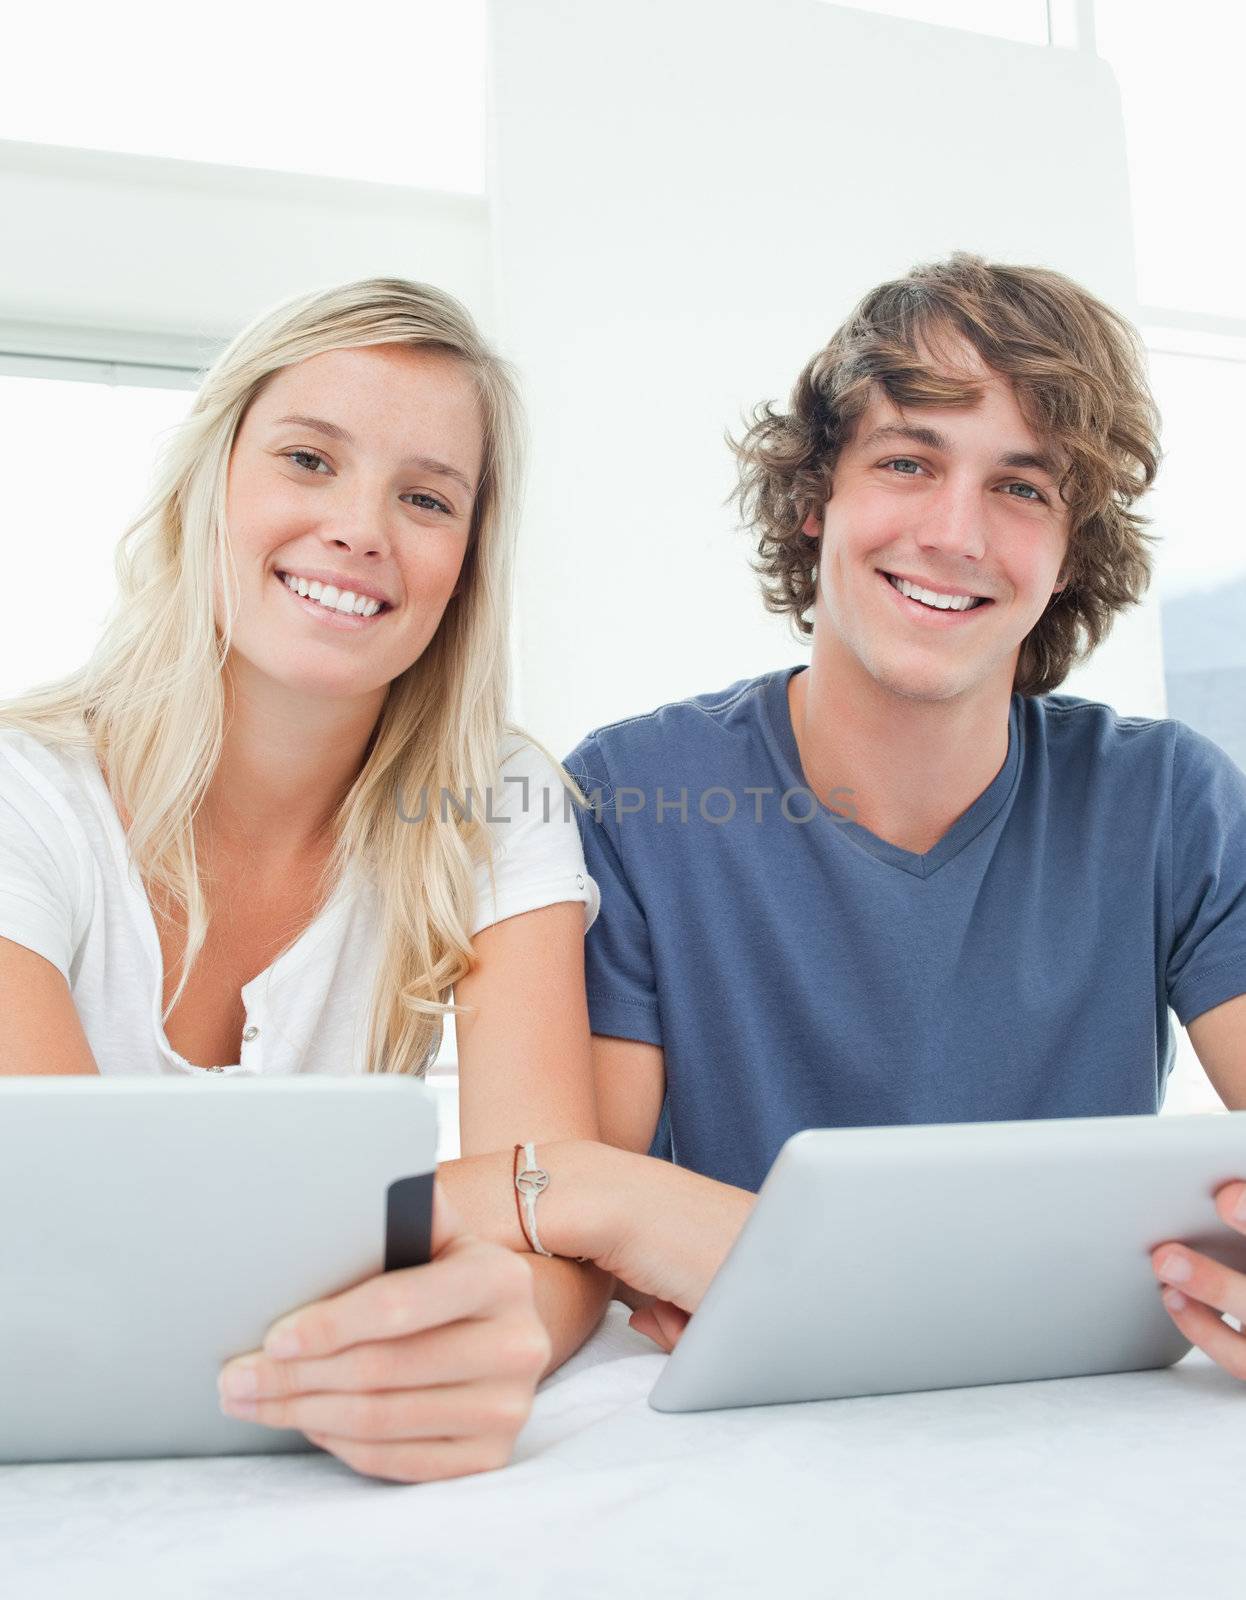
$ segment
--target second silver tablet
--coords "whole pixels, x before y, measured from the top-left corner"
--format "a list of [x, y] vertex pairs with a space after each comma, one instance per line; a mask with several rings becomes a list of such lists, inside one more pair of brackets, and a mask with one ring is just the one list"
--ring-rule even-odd
[[649, 1397], [655, 1409], [676, 1411], [842, 1397], [1152, 1368], [1174, 1363], [1190, 1348], [1161, 1305], [1148, 1251], [1175, 1238], [1246, 1271], [1246, 1239], [1220, 1222], [1211, 1199], [1217, 1186], [1246, 1175], [1246, 1111], [1226, 1115], [1104, 1118], [808, 1131], [787, 1141], [761, 1190], [756, 1207]]

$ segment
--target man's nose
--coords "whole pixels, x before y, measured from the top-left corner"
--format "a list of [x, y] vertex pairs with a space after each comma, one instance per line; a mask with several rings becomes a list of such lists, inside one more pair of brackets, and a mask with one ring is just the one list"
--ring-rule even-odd
[[950, 476], [940, 488], [940, 492], [925, 501], [921, 523], [915, 533], [921, 547], [968, 559], [980, 559], [986, 552], [987, 518], [980, 485]]

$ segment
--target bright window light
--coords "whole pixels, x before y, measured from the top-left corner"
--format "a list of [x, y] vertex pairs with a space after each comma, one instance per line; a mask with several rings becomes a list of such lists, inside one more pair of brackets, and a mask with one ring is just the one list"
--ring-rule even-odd
[[186, 414], [193, 398], [187, 390], [110, 386], [100, 383], [0, 376], [0, 433], [6, 444], [5, 554], [10, 593], [21, 601], [9, 606], [0, 639], [0, 698], [65, 674], [87, 659], [115, 594], [114, 551], [122, 529], [137, 512], [146, 494], [160, 434]]
[[293, 7], [218, 0], [198, 16], [156, 0], [125, 0], [119, 5], [74, 8], [70, 19], [60, 5], [18, 7], [4, 20], [5, 87], [0, 109], [0, 138], [474, 193], [484, 190], [485, 0], [354, 0], [348, 7], [311, 0]]
[[1241, 65], [1246, 49], [1246, 9], [1220, 0], [1185, 0], [1178, 6], [1162, 0], [1096, 0], [1096, 35], [1099, 54], [1112, 65], [1119, 82], [1126, 130], [1136, 246], [1139, 300], [1143, 304], [1232, 317], [1246, 317], [1246, 283], [1241, 268], [1241, 171], [1243, 155]]
[[1223, 464], [1235, 460], [1238, 420], [1246, 411], [1246, 361], [1151, 352], [1151, 382], [1163, 417], [1164, 459], [1155, 489], [1142, 508], [1162, 538], [1154, 580], [1160, 599], [1168, 712], [1214, 740], [1246, 770], [1246, 530], [1237, 500], [1227, 488]]
[[888, 15], [1042, 45], [1048, 44], [1047, 0], [853, 0], [846, 8]]

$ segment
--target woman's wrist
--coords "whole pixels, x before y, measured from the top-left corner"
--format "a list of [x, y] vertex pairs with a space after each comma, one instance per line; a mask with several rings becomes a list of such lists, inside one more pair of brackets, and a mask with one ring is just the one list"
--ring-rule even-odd
[[630, 1153], [596, 1140], [570, 1139], [536, 1144], [537, 1164], [549, 1174], [549, 1183], [537, 1200], [537, 1220], [542, 1242], [553, 1255], [597, 1261], [610, 1252], [618, 1237], [625, 1209], [625, 1187], [630, 1174], [628, 1165], [637, 1159]]

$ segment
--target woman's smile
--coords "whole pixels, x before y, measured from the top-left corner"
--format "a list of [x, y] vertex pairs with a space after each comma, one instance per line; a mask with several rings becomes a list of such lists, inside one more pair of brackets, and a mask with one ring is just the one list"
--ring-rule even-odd
[[[272, 575], [293, 603], [303, 611], [325, 625], [347, 631], [358, 631], [372, 628], [393, 610], [390, 605], [350, 591], [340, 591], [334, 586], [300, 580], [279, 571]], [[365, 608], [372, 606], [379, 606], [370, 615]], [[309, 590], [306, 595], [300, 592], [303, 588]]]

